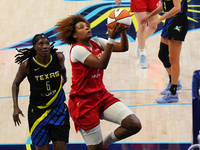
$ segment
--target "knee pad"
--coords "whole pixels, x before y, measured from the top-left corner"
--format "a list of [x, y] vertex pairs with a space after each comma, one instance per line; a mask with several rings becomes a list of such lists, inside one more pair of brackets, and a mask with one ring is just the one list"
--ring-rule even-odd
[[171, 64], [169, 58], [169, 54], [168, 45], [165, 44], [161, 42], [160, 45], [160, 49], [158, 55], [159, 58], [162, 62], [165, 68], [170, 68], [171, 66]]

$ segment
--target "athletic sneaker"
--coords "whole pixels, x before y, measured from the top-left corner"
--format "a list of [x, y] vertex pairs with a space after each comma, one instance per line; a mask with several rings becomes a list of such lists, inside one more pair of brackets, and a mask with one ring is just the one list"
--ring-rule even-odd
[[139, 67], [142, 68], [147, 68], [148, 67], [146, 59], [146, 56], [142, 54], [139, 59]]
[[[135, 40], [136, 42], [135, 55], [138, 57], [140, 57], [140, 53], [137, 37]], [[145, 43], [145, 48], [147, 48], [146, 44]]]
[[[171, 84], [169, 81], [165, 89], [160, 92], [161, 95], [164, 95], [170, 90]], [[182, 86], [179, 80], [178, 79], [177, 90], [177, 91], [181, 89], [182, 87]]]
[[175, 95], [171, 94], [171, 91], [168, 91], [165, 96], [162, 97], [155, 100], [159, 103], [167, 103], [178, 102], [179, 101], [178, 94], [177, 92]]

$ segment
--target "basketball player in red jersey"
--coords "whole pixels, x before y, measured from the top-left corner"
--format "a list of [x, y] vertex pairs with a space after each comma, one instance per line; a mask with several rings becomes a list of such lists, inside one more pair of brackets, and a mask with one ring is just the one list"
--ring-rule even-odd
[[[141, 124], [139, 120], [128, 107], [106, 90], [102, 80], [103, 78], [103, 71], [107, 66], [112, 52], [123, 52], [128, 50], [128, 41], [126, 33], [126, 28], [120, 29], [120, 25], [116, 26], [112, 29], [108, 29], [109, 36], [108, 40], [101, 38], [95, 38], [91, 40], [92, 35], [89, 22], [85, 18], [79, 14], [73, 15], [66, 18], [57, 23], [55, 30], [58, 32], [58, 38], [63, 42], [73, 46], [70, 48], [70, 60], [72, 67], [72, 81], [71, 90], [69, 96], [69, 108], [70, 114], [74, 122], [76, 131], [81, 133], [84, 139], [89, 150], [99, 150], [106, 149], [111, 144], [115, 142], [128, 137], [139, 132], [141, 128]], [[112, 132], [106, 137], [103, 140], [100, 125], [100, 119], [104, 119], [111, 122], [119, 124], [119, 127]], [[121, 34], [121, 42], [114, 42], [114, 39]]]
[[[134, 13], [138, 23], [137, 37], [136, 40], [137, 45], [135, 50], [136, 54], [139, 58], [139, 67], [144, 69], [148, 67], [146, 57], [145, 46], [145, 42], [148, 37], [154, 33], [157, 27], [157, 25], [153, 26], [155, 27], [149, 28], [147, 25], [147, 23], [143, 24], [140, 23], [140, 21], [154, 10], [159, 6], [160, 2], [160, 0], [131, 0], [130, 7], [130, 11]], [[121, 2], [121, 0], [115, 0], [116, 5], [120, 6]], [[149, 21], [151, 21], [159, 17], [157, 16], [159, 15], [154, 15]]]

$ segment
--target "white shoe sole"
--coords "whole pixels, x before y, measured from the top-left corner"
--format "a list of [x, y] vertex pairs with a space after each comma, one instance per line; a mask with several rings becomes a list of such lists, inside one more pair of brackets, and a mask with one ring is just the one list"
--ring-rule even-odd
[[147, 66], [140, 66], [140, 65], [138, 66], [142, 69], [144, 69], [148, 68], [148, 64]]

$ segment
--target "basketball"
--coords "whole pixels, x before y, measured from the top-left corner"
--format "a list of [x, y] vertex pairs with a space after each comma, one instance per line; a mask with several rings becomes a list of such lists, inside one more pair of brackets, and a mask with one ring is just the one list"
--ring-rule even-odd
[[107, 24], [109, 27], [109, 28], [113, 29], [113, 28], [116, 23], [120, 23], [118, 24], [122, 23], [121, 28], [127, 27], [129, 28], [131, 26], [132, 20], [131, 16], [127, 10], [123, 9], [116, 9], [112, 11], [109, 15], [107, 19]]

